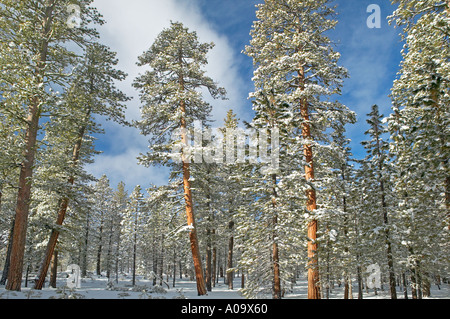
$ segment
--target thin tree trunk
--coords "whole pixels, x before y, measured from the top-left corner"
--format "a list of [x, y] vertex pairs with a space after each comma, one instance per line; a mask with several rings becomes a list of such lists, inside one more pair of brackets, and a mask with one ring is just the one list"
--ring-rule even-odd
[[81, 273], [82, 277], [86, 277], [87, 275], [87, 264], [88, 264], [87, 260], [87, 256], [89, 237], [89, 225], [90, 219], [89, 221], [90, 215], [88, 210], [86, 218], [85, 241], [84, 239], [83, 255], [83, 261], [81, 267]]
[[[176, 283], [176, 265], [177, 267], [176, 260], [177, 257], [176, 252], [176, 248], [174, 245], [173, 254], [173, 281], [172, 286], [175, 287]], [[181, 272], [181, 267], [180, 270]]]
[[[15, 225], [13, 235], [13, 240], [10, 259], [10, 267], [6, 289], [11, 290], [20, 291], [21, 287], [27, 227], [28, 225], [28, 217], [30, 206], [33, 169], [36, 151], [36, 145], [39, 126], [41, 100], [37, 95], [32, 98], [28, 111], [28, 115], [26, 120], [28, 124], [25, 133], [25, 141], [24, 160], [20, 166], [20, 173], [18, 187], [19, 187], [15, 215]], [[49, 44], [51, 28], [53, 20], [53, 12], [56, 0], [50, 0], [45, 10], [45, 15], [43, 19], [43, 38], [37, 63], [36, 75], [37, 83], [43, 84]]]
[[101, 212], [101, 223], [99, 229], [99, 243], [97, 251], [97, 257], [96, 272], [98, 276], [101, 276], [101, 260], [102, 250], [103, 232], [103, 212]]
[[211, 275], [212, 269], [212, 265], [211, 238], [211, 230], [207, 228], [206, 233], [206, 258], [205, 262], [206, 266], [205, 273], [206, 285], [207, 291], [211, 291], [212, 289], [212, 282], [211, 284], [212, 277], [212, 273]]
[[416, 269], [414, 265], [413, 268], [411, 270], [411, 289], [412, 299], [416, 299], [418, 298], [417, 293], [417, 286], [416, 273]]
[[215, 239], [215, 229], [212, 230], [213, 236], [213, 240], [212, 259], [212, 286], [214, 287], [216, 286], [217, 272], [217, 251]]
[[234, 242], [233, 229], [234, 225], [234, 221], [230, 221], [228, 225], [228, 227], [230, 234], [228, 244], [227, 268], [227, 275], [228, 289], [232, 290], [233, 288], [233, 279], [234, 275], [233, 271], [229, 270], [233, 268], [233, 256]]
[[159, 256], [160, 261], [159, 264], [159, 270], [160, 282], [160, 286], [162, 286], [163, 282], [163, 277], [164, 259], [164, 253], [165, 255], [164, 248], [164, 234], [161, 234], [161, 250]]
[[6, 283], [9, 271], [10, 263], [10, 258], [12, 246], [12, 242], [13, 234], [14, 229], [15, 219], [13, 219], [11, 227], [10, 232], [8, 239], [8, 244], [5, 262], [3, 270], [2, 277], [0, 281], [0, 285], [5, 285]]
[[31, 264], [28, 264], [26, 269], [25, 280], [25, 287], [28, 287], [28, 283], [29, 273], [31, 268]]
[[272, 249], [273, 276], [273, 299], [282, 299], [281, 282], [280, 276], [279, 257], [279, 251], [277, 235], [276, 229], [278, 222], [278, 215], [276, 212], [276, 201], [278, 196], [276, 189], [277, 178], [276, 174], [273, 174], [272, 177], [273, 193], [272, 204], [274, 212], [273, 221], [273, 234], [272, 242], [273, 240]]
[[111, 220], [110, 223], [110, 227], [109, 232], [110, 230], [108, 242], [107, 257], [106, 256], [107, 263], [106, 268], [107, 266], [107, 272], [106, 277], [107, 275], [108, 282], [112, 282], [111, 277], [112, 259], [112, 246], [113, 228], [113, 220]]
[[359, 265], [359, 261], [357, 261], [358, 265], [357, 268], [357, 272], [358, 290], [358, 299], [363, 299], [363, 285], [361, 271], [361, 266]]
[[51, 265], [51, 269], [50, 274], [51, 272], [49, 287], [56, 288], [57, 271], [58, 261], [58, 251], [56, 250], [55, 249], [52, 256]]
[[403, 285], [404, 295], [404, 299], [408, 299], [407, 287], [407, 283], [406, 276], [405, 272], [402, 272], [402, 279]]
[[120, 250], [120, 227], [117, 233], [116, 251], [115, 266], [115, 280], [117, 284], [119, 281], [119, 268]]
[[[352, 298], [351, 287], [351, 282], [349, 272], [347, 268], [348, 264], [344, 265], [346, 266], [344, 273], [344, 299], [354, 299]], [[345, 215], [344, 216], [344, 238], [347, 238], [348, 232], [348, 228], [347, 207], [347, 203], [346, 196], [343, 196], [343, 211]], [[343, 166], [341, 170], [342, 181], [343, 180], [344, 182], [346, 178], [345, 171], [345, 166]], [[345, 245], [344, 250], [345, 254], [345, 258], [347, 258], [348, 257], [349, 249], [347, 245]]]
[[[135, 224], [134, 238], [133, 245], [133, 253], [132, 272], [132, 285], [135, 286], [136, 282], [136, 266], [137, 248], [137, 232], [136, 227], [137, 221], [136, 219]], [[156, 276], [156, 273], [155, 274]]]
[[156, 277], [158, 270], [158, 259], [157, 242], [156, 237], [154, 234], [152, 239], [153, 243], [153, 247], [152, 262], [153, 280], [153, 286], [155, 286], [157, 282]]

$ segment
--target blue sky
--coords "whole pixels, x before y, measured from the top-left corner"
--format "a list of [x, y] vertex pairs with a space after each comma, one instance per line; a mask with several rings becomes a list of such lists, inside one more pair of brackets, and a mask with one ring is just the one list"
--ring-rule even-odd
[[[136, 67], [137, 56], [148, 49], [159, 32], [170, 25], [170, 20], [183, 22], [188, 28], [197, 31], [201, 42], [212, 41], [217, 45], [210, 53], [207, 69], [209, 75], [227, 89], [229, 101], [209, 101], [213, 106], [213, 117], [216, 126], [220, 125], [228, 109], [232, 108], [241, 120], [251, 120], [252, 115], [251, 104], [247, 97], [253, 86], [251, 80], [253, 69], [252, 60], [240, 52], [250, 41], [249, 33], [255, 17], [255, 4], [263, 2], [256, 0], [131, 0], [126, 2], [122, 0], [95, 0], [94, 4], [104, 16], [107, 23], [99, 28], [102, 42], [118, 53], [119, 63], [118, 67], [129, 74], [128, 79], [117, 86], [134, 99], [128, 103], [128, 119], [138, 119], [140, 102], [137, 93], [131, 86], [133, 79], [144, 70]], [[341, 54], [341, 65], [349, 70], [350, 78], [346, 80], [339, 101], [358, 114], [358, 123], [347, 128], [354, 156], [358, 158], [364, 157], [364, 151], [360, 145], [361, 141], [365, 139], [364, 132], [368, 129], [364, 119], [373, 104], [378, 104], [385, 115], [390, 113], [390, 100], [388, 96], [401, 60], [400, 51], [403, 45], [398, 34], [400, 30], [389, 26], [386, 18], [394, 9], [388, 0], [336, 0], [339, 24], [330, 36], [336, 43], [336, 48]], [[136, 156], [147, 151], [147, 139], [139, 134], [136, 129], [121, 127], [115, 123], [103, 122], [106, 134], [98, 136], [97, 149], [104, 152], [96, 157], [96, 162], [88, 167], [88, 171], [98, 177], [105, 173], [110, 179], [113, 187], [123, 180], [129, 190], [138, 184], [146, 188], [151, 184], [161, 185], [167, 182], [167, 170], [157, 167], [146, 168], [137, 164]], [[365, 11], [370, 4], [378, 4], [381, 9], [381, 29], [368, 29], [366, 22], [370, 14]]]

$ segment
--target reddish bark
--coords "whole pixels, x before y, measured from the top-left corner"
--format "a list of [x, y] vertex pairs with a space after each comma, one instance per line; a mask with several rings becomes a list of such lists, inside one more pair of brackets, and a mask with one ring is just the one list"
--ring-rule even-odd
[[[308, 261], [308, 299], [320, 299], [319, 277], [317, 250], [317, 245], [316, 241], [317, 237], [317, 231], [318, 225], [317, 220], [313, 219], [309, 224], [307, 234], [309, 240], [307, 245]], [[301, 103], [301, 108], [300, 110], [303, 121], [302, 128], [302, 136], [307, 141], [311, 141], [311, 132], [310, 119], [307, 101], [304, 99]], [[306, 163], [305, 168], [305, 177], [307, 181], [314, 181], [313, 149], [311, 144], [304, 144], [304, 154]], [[306, 191], [307, 201], [307, 209], [310, 213], [317, 209], [316, 193], [315, 189], [312, 187]], [[300, 85], [304, 87], [304, 71], [302, 67], [299, 72]]]

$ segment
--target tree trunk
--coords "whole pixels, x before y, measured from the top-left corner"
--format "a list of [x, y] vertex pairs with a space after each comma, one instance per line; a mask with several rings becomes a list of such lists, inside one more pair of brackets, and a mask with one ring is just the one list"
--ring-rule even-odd
[[233, 279], [234, 275], [233, 271], [229, 270], [233, 268], [233, 256], [234, 242], [233, 229], [234, 225], [234, 221], [230, 221], [228, 225], [228, 227], [230, 234], [228, 244], [227, 268], [227, 275], [228, 289], [232, 290], [233, 288]]
[[[28, 123], [25, 134], [25, 139], [24, 160], [20, 166], [20, 173], [18, 185], [19, 189], [17, 197], [17, 202], [15, 214], [15, 225], [13, 235], [13, 240], [10, 259], [10, 267], [6, 289], [11, 290], [20, 291], [21, 287], [23, 268], [23, 263], [29, 212], [30, 206], [33, 169], [36, 151], [36, 145], [39, 126], [41, 100], [37, 94], [31, 100], [26, 121]], [[53, 12], [56, 0], [50, 0], [48, 5], [45, 10], [45, 15], [43, 19], [43, 38], [42, 45], [37, 63], [36, 75], [37, 83], [44, 84], [45, 67], [46, 63], [53, 17]]]
[[217, 251], [215, 239], [215, 229], [212, 230], [213, 234], [213, 240], [212, 259], [212, 285], [214, 288], [216, 284], [217, 274]]
[[0, 281], [0, 285], [5, 285], [6, 283], [9, 271], [10, 263], [10, 258], [12, 246], [12, 242], [13, 234], [14, 229], [15, 219], [13, 219], [11, 227], [10, 232], [8, 239], [8, 245], [7, 249], [5, 262], [2, 274], [2, 277]]
[[155, 286], [157, 282], [156, 277], [158, 276], [156, 276], [158, 272], [158, 255], [157, 244], [156, 235], [154, 235], [152, 236], [153, 246], [152, 263], [153, 279], [152, 285]]
[[58, 261], [58, 251], [56, 250], [55, 249], [52, 256], [51, 265], [51, 273], [49, 286], [53, 288], [56, 288], [57, 271]]
[[85, 235], [83, 251], [82, 256], [83, 257], [81, 267], [81, 273], [82, 277], [86, 277], [87, 275], [87, 267], [88, 265], [87, 256], [89, 237], [89, 221], [90, 215], [88, 210], [86, 218], [86, 224]]
[[276, 207], [277, 193], [276, 189], [277, 177], [275, 173], [272, 176], [273, 193], [272, 202], [272, 207], [274, 212], [272, 229], [273, 233], [272, 244], [272, 252], [273, 274], [273, 299], [282, 299], [281, 283], [279, 261], [279, 251], [277, 235], [276, 229], [278, 222], [278, 215], [276, 212]]
[[[172, 282], [173, 289], [176, 285], [176, 265], [177, 267], [176, 260], [177, 257], [176, 252], [176, 248], [174, 245], [173, 252], [173, 284]], [[180, 270], [181, 272], [181, 267]]]
[[107, 263], [106, 268], [107, 266], [107, 271], [106, 275], [108, 280], [108, 282], [112, 282], [111, 278], [112, 258], [112, 248], [113, 228], [113, 220], [111, 220], [110, 223], [110, 227], [108, 237], [109, 237], [108, 242], [107, 256], [106, 259]]
[[[307, 231], [308, 241], [307, 247], [308, 261], [308, 299], [320, 299], [319, 277], [317, 248], [317, 234], [318, 224], [317, 220], [314, 219], [309, 222]], [[311, 140], [311, 131], [310, 118], [307, 100], [303, 99], [300, 104], [300, 112], [303, 120], [302, 129], [302, 136], [307, 142]], [[308, 144], [304, 144], [304, 155], [306, 164], [305, 169], [305, 177], [308, 182], [314, 182], [314, 176], [313, 153], [312, 145], [307, 143]], [[307, 202], [306, 208], [311, 213], [317, 209], [316, 191], [312, 184], [306, 192]], [[299, 88], [304, 90], [305, 82], [304, 67], [301, 65], [298, 72], [299, 80]]]
[[407, 286], [406, 273], [404, 272], [402, 272], [402, 279], [403, 285], [404, 295], [404, 299], [408, 299]]
[[[189, 232], [190, 244], [193, 258], [197, 287], [198, 296], [206, 295], [207, 293], [205, 282], [203, 274], [202, 260], [201, 260], [196, 226], [193, 206], [193, 202], [190, 181], [190, 168], [189, 159], [185, 158], [184, 151], [182, 157], [183, 183], [187, 223], [191, 228]], [[187, 130], [186, 119], [183, 117], [186, 112], [186, 105], [184, 101], [180, 101], [180, 109], [183, 115], [181, 119], [181, 128], [182, 132], [181, 135], [182, 145], [187, 146], [189, 142], [187, 139], [186, 128]], [[185, 90], [183, 76], [180, 76], [180, 89], [183, 93]], [[179, 58], [179, 62], [182, 66], [182, 57], [180, 54]]]
[[211, 291], [212, 289], [212, 282], [211, 284], [212, 276], [212, 265], [211, 238], [211, 230], [207, 228], [206, 233], [206, 261], [205, 259], [206, 266], [205, 273], [206, 285], [207, 291]]
[[[132, 272], [132, 285], [135, 286], [136, 282], [136, 269], [137, 245], [137, 230], [135, 228], [134, 236], [133, 249], [133, 253]], [[137, 221], [136, 222], [137, 224]], [[156, 273], [155, 274], [156, 276]]]
[[[101, 261], [102, 249], [103, 231], [103, 216], [101, 216], [101, 223], [99, 229], [99, 243], [97, 251], [97, 257], [96, 270], [96, 274], [99, 276], [101, 276]], [[103, 213], [104, 212], [100, 213], [103, 214]]]
[[160, 285], [161, 287], [163, 283], [163, 279], [164, 261], [164, 253], [165, 255], [164, 248], [164, 234], [161, 234], [161, 250], [159, 256], [159, 273], [160, 281]]

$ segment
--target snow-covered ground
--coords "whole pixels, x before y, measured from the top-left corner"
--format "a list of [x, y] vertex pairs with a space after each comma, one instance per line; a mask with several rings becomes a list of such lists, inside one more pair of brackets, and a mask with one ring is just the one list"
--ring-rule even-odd
[[[238, 299], [244, 299], [239, 291], [240, 283], [240, 278], [235, 278], [234, 290], [229, 290], [222, 277], [210, 293], [206, 296], [198, 296], [196, 290], [196, 283], [187, 279], [177, 279], [176, 283], [176, 287], [172, 287], [172, 281], [168, 282], [169, 288], [164, 283], [162, 287], [152, 287], [152, 280], [141, 277], [137, 278], [136, 286], [133, 288], [129, 277], [120, 277], [118, 284], [108, 288], [106, 277], [93, 276], [82, 280], [80, 289], [69, 289], [66, 285], [66, 280], [62, 274], [58, 279], [57, 284], [57, 288], [50, 288], [46, 287], [39, 291], [31, 289], [32, 283], [29, 282], [29, 288], [23, 286], [21, 292], [6, 291], [4, 286], [0, 286], [0, 299], [51, 299], [55, 298], [62, 299], [75, 298], [86, 299], [199, 299], [225, 299], [229, 300]], [[298, 280], [292, 292], [284, 296], [285, 299], [307, 299], [307, 285], [306, 280], [302, 280]], [[442, 284], [439, 289], [437, 285], [432, 285], [431, 290], [431, 296], [427, 299], [450, 299], [450, 284]], [[386, 289], [378, 292], [376, 296], [372, 289], [368, 293], [364, 292], [364, 299], [389, 299], [389, 293]], [[330, 299], [343, 299], [343, 287], [335, 286], [330, 295]], [[357, 299], [357, 292], [355, 284], [353, 290], [353, 297]], [[403, 293], [398, 289], [398, 298], [403, 299]]]

